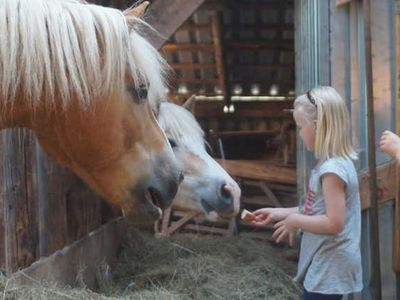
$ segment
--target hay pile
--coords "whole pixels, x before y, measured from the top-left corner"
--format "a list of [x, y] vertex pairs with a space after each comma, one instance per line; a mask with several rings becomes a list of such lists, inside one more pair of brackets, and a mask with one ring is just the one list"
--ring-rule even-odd
[[291, 280], [296, 264], [286, 260], [277, 254], [277, 250], [273, 248], [266, 242], [255, 241], [241, 237], [226, 238], [213, 236], [179, 235], [169, 239], [155, 239], [147, 235], [131, 232], [117, 262], [110, 269], [106, 266], [100, 266], [97, 280], [99, 289], [95, 292], [84, 288], [59, 288], [53, 285], [37, 284], [30, 287], [22, 287], [16, 290], [5, 290], [6, 277], [0, 278], [0, 297], [2, 292], [6, 299], [214, 299], [274, 299], [278, 300], [293, 299], [299, 299], [300, 289]]

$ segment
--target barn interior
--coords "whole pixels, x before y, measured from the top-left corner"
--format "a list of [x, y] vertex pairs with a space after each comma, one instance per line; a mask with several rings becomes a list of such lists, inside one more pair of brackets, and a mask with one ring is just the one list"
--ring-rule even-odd
[[[168, 92], [170, 100], [180, 104], [191, 95], [196, 95], [196, 102], [192, 110], [206, 133], [215, 156], [230, 159], [264, 159], [273, 160], [279, 157], [278, 152], [283, 151], [284, 143], [290, 144], [290, 153], [286, 153], [286, 163], [294, 165], [295, 161], [293, 140], [289, 141], [289, 137], [282, 137], [283, 133], [290, 135], [292, 116], [287, 110], [291, 108], [294, 94], [294, 44], [293, 1], [265, 1], [207, 1], [194, 13], [162, 47], [161, 51], [174, 71]], [[223, 149], [217, 146], [217, 139], [222, 141]]]
[[[296, 133], [291, 111], [295, 92], [294, 39], [294, 4], [293, 0], [277, 1], [273, 0], [253, 1], [236, 0], [234, 1], [205, 1], [179, 28], [163, 45], [160, 50], [172, 69], [167, 92], [169, 100], [181, 105], [194, 94], [195, 99], [191, 106], [191, 110], [205, 133], [211, 155], [219, 160], [227, 170], [240, 184], [242, 190], [241, 207], [251, 210], [266, 206], [297, 206], [296, 189]], [[212, 227], [187, 224], [181, 228], [209, 231], [232, 234], [232, 225], [226, 231]], [[175, 211], [175, 222], [185, 219], [185, 213]], [[242, 222], [240, 227], [249, 230], [248, 224]], [[264, 237], [257, 232], [252, 232], [255, 237]], [[260, 231], [251, 227], [249, 231]]]
[[[204, 131], [211, 155], [216, 158], [239, 183], [242, 190], [241, 204], [243, 208], [251, 210], [266, 206], [297, 206], [296, 187], [296, 131], [291, 112], [295, 93], [294, 36], [294, 0], [279, 1], [275, 0], [232, 0], [222, 1], [208, 0], [203, 2], [162, 45], [160, 51], [172, 69], [169, 78], [169, 85], [166, 92], [170, 101], [181, 105], [194, 94], [195, 99], [191, 106], [191, 110]], [[233, 229], [230, 225], [227, 230], [216, 228], [216, 224], [204, 227], [194, 226], [187, 223], [179, 229], [192, 229], [227, 234], [231, 234]], [[125, 9], [130, 5], [130, 1], [103, 1], [99, 4]], [[185, 212], [176, 212], [173, 219], [175, 223], [190, 218]], [[187, 16], [187, 12], [176, 10], [176, 19]], [[241, 224], [244, 228], [248, 229], [248, 224]], [[255, 231], [260, 229], [249, 228]]]
[[[362, 248], [367, 276], [375, 279], [365, 286], [366, 294], [379, 289], [374, 280], [382, 276], [383, 292], [391, 300], [397, 291], [396, 278], [400, 265], [398, 213], [399, 200], [396, 183], [396, 166], [378, 147], [379, 133], [387, 129], [395, 129], [398, 78], [395, 65], [399, 65], [399, 15], [393, 0], [369, 1], [219, 0], [148, 0], [152, 3], [143, 18], [161, 34], [145, 35], [166, 59], [172, 69], [166, 94], [170, 101], [181, 104], [194, 95], [191, 111], [204, 129], [210, 152], [239, 183], [242, 189], [241, 207], [253, 210], [263, 206], [292, 206], [298, 203], [297, 194], [304, 192], [312, 158], [296, 140], [296, 130], [291, 113], [295, 93], [303, 92], [317, 84], [334, 86], [349, 102], [354, 144], [360, 152], [359, 168], [361, 205], [363, 210]], [[0, 290], [5, 298], [37, 298], [46, 294], [78, 299], [102, 297], [91, 293], [78, 296], [67, 291], [53, 291], [52, 287], [34, 288], [37, 297], [20, 294], [5, 274], [36, 282], [41, 278], [70, 286], [91, 283], [101, 268], [105, 277], [105, 294], [118, 290], [126, 291], [136, 288], [135, 281], [122, 283], [121, 289], [110, 282], [110, 264], [103, 265], [105, 255], [114, 263], [116, 257], [121, 257], [122, 238], [128, 232], [123, 218], [115, 218], [116, 213], [78, 177], [42, 151], [33, 132], [20, 128], [2, 130], [1, 159], [2, 200], [0, 207], [0, 253]], [[173, 285], [179, 288], [174, 295], [184, 295], [193, 282], [216, 283], [203, 291], [212, 299], [218, 298], [213, 294], [222, 282], [229, 282], [227, 289], [220, 293], [221, 297], [257, 299], [271, 292], [265, 283], [276, 277], [284, 286], [277, 286], [276, 299], [294, 299], [296, 295], [285, 298], [280, 293], [292, 283], [285, 273], [278, 277], [275, 269], [264, 269], [270, 261], [256, 262], [252, 258], [271, 258], [273, 264], [281, 268], [280, 258], [289, 257], [292, 263], [297, 259], [296, 248], [290, 253], [286, 245], [277, 245], [271, 239], [271, 228], [260, 230], [237, 218], [218, 224], [195, 221], [187, 211], [169, 210], [161, 225], [161, 234], [172, 235], [170, 239], [155, 239], [152, 230], [148, 247], [143, 239], [138, 238], [139, 254], [129, 260], [137, 274], [128, 274], [145, 287], [155, 287], [157, 300], [172, 297], [167, 288]], [[374, 136], [367, 134], [367, 99], [374, 99], [376, 123], [375, 148], [379, 165], [377, 169], [377, 196], [372, 203], [373, 189], [367, 169], [369, 144], [374, 145]], [[95, 4], [122, 9], [144, 0], [85, 0]], [[222, 269], [219, 282], [208, 262], [219, 266], [234, 262], [230, 270]], [[243, 274], [238, 264], [250, 275], [247, 281], [237, 276], [227, 280], [226, 274]], [[185, 278], [182, 285], [173, 280], [197, 268], [199, 272]], [[191, 265], [187, 265], [187, 256], [201, 258], [200, 253], [204, 253], [207, 261], [196, 261]], [[182, 261], [165, 260], [166, 269], [157, 257], [170, 257], [171, 253]], [[371, 20], [366, 20], [369, 13], [363, 7], [369, 2], [372, 7]], [[161, 277], [167, 280], [166, 288], [155, 285]], [[367, 27], [372, 29], [371, 42], [364, 37]], [[254, 273], [260, 274], [260, 286], [255, 286]], [[235, 234], [235, 227], [241, 233], [233, 238], [219, 236]], [[384, 272], [379, 276], [377, 263], [379, 259]], [[167, 251], [155, 257], [155, 249]], [[144, 257], [155, 264], [143, 265]], [[199, 289], [191, 289], [189, 295], [195, 295]], [[367, 73], [373, 78], [373, 84], [369, 84]], [[379, 224], [374, 214], [379, 208]], [[209, 279], [204, 277], [206, 269], [211, 275]], [[102, 291], [101, 286], [95, 286], [94, 291]], [[196, 234], [173, 234], [177, 231]], [[209, 253], [219, 256], [210, 260]], [[141, 293], [140, 298], [152, 297]], [[371, 62], [373, 70], [366, 70]], [[361, 299], [360, 294], [350, 298]], [[369, 45], [373, 51], [367, 55]], [[171, 265], [171, 273], [165, 271]]]

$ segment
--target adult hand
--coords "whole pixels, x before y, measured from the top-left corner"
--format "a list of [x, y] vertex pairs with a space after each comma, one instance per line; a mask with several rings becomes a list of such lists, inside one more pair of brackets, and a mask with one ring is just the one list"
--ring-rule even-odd
[[393, 158], [400, 162], [400, 137], [394, 133], [390, 131], [387, 130], [383, 132], [383, 133], [380, 140], [380, 147], [382, 151], [383, 151], [389, 155]]

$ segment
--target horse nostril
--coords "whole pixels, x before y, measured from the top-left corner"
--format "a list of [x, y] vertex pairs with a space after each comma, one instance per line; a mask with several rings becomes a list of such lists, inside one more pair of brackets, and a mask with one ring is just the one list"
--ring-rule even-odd
[[233, 198], [232, 189], [225, 183], [220, 186], [220, 194], [218, 206], [218, 210], [220, 213], [229, 214], [233, 212], [233, 203], [234, 205]]
[[184, 180], [184, 176], [183, 172], [180, 172], [178, 180], [179, 184], [180, 183]]

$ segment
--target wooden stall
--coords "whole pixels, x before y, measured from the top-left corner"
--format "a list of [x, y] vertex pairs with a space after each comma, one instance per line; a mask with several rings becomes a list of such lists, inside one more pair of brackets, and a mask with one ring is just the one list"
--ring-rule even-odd
[[1, 235], [0, 246], [0, 257], [1, 267], [10, 272], [26, 267], [39, 258], [47, 255], [82, 237], [108, 220], [110, 215], [105, 203], [86, 186], [78, 177], [62, 167], [45, 155], [38, 145], [34, 136], [30, 131], [23, 129], [8, 129], [1, 132], [1, 181], [1, 220], [0, 228], [4, 234]]

